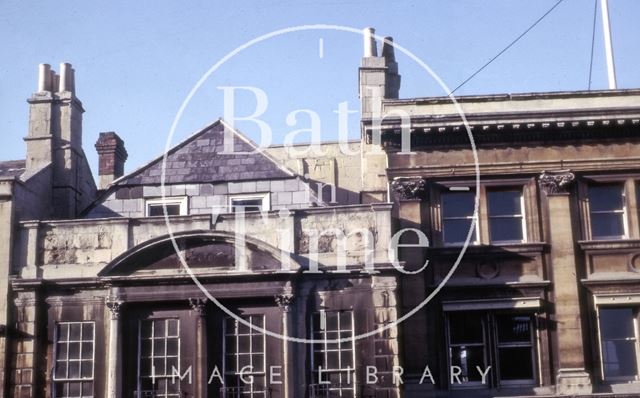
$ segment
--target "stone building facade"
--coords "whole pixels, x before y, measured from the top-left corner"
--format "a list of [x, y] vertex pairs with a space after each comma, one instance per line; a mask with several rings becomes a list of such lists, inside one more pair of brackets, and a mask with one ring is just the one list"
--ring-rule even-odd
[[[31, 97], [26, 159], [0, 163], [0, 397], [403, 397], [588, 396], [598, 393], [629, 397], [640, 395], [638, 311], [640, 307], [640, 193], [640, 90], [630, 90], [479, 96], [399, 99], [400, 77], [390, 37], [383, 40], [379, 57], [371, 31], [366, 31], [365, 54], [359, 72], [362, 140], [354, 142], [321, 144], [323, 155], [301, 153], [279, 145], [257, 152], [254, 143], [219, 119], [139, 169], [124, 175], [127, 152], [123, 140], [114, 132], [101, 133], [95, 146], [100, 158], [97, 187], [82, 147], [82, 105], [75, 93], [73, 67], [62, 63], [59, 74], [41, 64], [38, 89]], [[414, 239], [421, 231], [429, 241]], [[397, 259], [393, 247], [403, 245]], [[408, 227], [414, 234], [397, 235]]]

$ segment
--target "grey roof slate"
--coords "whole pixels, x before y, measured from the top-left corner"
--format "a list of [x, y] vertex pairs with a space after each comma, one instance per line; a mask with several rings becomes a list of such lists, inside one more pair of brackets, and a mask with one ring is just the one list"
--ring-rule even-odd
[[[174, 147], [170, 150], [166, 160], [165, 183], [169, 184], [178, 183], [194, 183], [291, 178], [294, 174], [266, 155], [257, 151], [247, 138], [232, 130], [234, 137], [234, 152], [250, 152], [250, 154], [224, 153], [224, 137], [225, 125], [222, 121], [218, 121]], [[139, 169], [115, 181], [113, 185], [156, 185], [161, 183], [163, 158], [160, 157]]]
[[19, 176], [23, 174], [25, 170], [26, 166], [26, 160], [11, 160], [9, 161], [0, 161], [0, 178], [10, 178]]

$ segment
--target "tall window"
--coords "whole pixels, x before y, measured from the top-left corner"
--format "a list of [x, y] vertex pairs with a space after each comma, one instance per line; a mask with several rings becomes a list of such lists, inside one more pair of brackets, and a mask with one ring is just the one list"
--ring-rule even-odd
[[622, 379], [634, 379], [638, 376], [637, 358], [636, 312], [631, 308], [606, 308], [599, 311], [603, 370], [605, 379], [611, 380]]
[[[475, 193], [470, 191], [466, 192], [457, 192], [443, 192], [441, 196], [442, 200], [442, 214], [443, 242], [450, 245], [461, 244], [465, 242], [472, 224], [475, 205]], [[476, 232], [474, 227], [470, 241], [472, 243], [476, 242]]]
[[314, 315], [312, 329], [314, 333], [313, 338], [319, 342], [312, 345], [313, 353], [312, 371], [315, 379], [316, 395], [336, 397], [355, 397], [355, 389], [354, 341], [344, 339], [352, 339], [354, 335], [353, 311], [326, 311], [322, 310]]
[[593, 239], [619, 239], [625, 237], [624, 215], [625, 211], [624, 198], [624, 186], [621, 184], [599, 184], [589, 186], [588, 192], [591, 228], [591, 234]]
[[182, 375], [180, 367], [180, 321], [175, 318], [164, 318], [160, 319], [150, 319], [140, 321], [139, 335], [138, 376], [139, 374], [138, 397], [156, 397], [161, 398], [180, 397], [180, 379], [178, 375]]
[[85, 398], [94, 396], [93, 388], [94, 368], [94, 354], [95, 338], [93, 322], [61, 322], [56, 325], [55, 338], [55, 368], [53, 373], [54, 385], [54, 396], [58, 398], [79, 397]]
[[451, 365], [460, 367], [461, 371], [460, 381], [464, 382], [481, 383], [481, 376], [476, 367], [480, 367], [483, 371], [486, 367], [486, 353], [485, 348], [486, 344], [484, 320], [480, 313], [452, 313], [449, 318], [449, 346]]
[[[265, 334], [258, 331], [233, 318], [226, 318], [224, 332], [225, 336], [224, 345], [224, 355], [225, 359], [224, 372], [225, 381], [224, 396], [229, 398], [242, 397], [252, 398], [256, 397], [267, 398], [266, 375]], [[242, 319], [259, 328], [264, 328], [264, 315], [244, 315]]]
[[499, 375], [503, 384], [533, 379], [534, 371], [533, 341], [532, 324], [531, 317], [527, 315], [495, 315], [497, 355], [499, 364]]
[[492, 242], [521, 242], [525, 240], [524, 228], [523, 205], [523, 198], [521, 190], [510, 190], [501, 189], [487, 191], [488, 216], [489, 220], [490, 238]]
[[489, 388], [494, 373], [499, 385], [525, 384], [529, 385], [535, 382], [535, 349], [533, 329], [533, 318], [530, 314], [500, 313], [474, 311], [472, 312], [450, 312], [448, 318], [449, 356], [451, 365], [459, 367], [461, 371], [459, 377], [461, 384], [455, 384], [451, 387], [480, 385], [483, 379], [481, 373], [486, 373], [488, 366], [492, 366], [484, 381]]

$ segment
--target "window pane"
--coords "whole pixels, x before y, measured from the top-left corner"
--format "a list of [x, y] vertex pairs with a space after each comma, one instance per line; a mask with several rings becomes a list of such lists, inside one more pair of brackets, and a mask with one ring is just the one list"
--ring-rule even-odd
[[475, 192], [443, 192], [441, 196], [442, 198], [442, 213], [444, 218], [455, 217], [470, 217], [474, 214], [475, 198]]
[[[443, 239], [445, 243], [460, 243], [465, 242], [469, 233], [471, 227], [472, 219], [451, 219], [449, 220], [444, 220], [443, 225]], [[475, 227], [470, 240], [471, 243], [476, 241]]]
[[503, 380], [529, 380], [534, 378], [533, 367], [533, 353], [531, 347], [510, 347], [508, 348], [500, 348], [499, 351], [500, 373], [500, 378]]
[[611, 340], [603, 342], [603, 361], [605, 377], [609, 378], [614, 377], [625, 377], [634, 376], [637, 374], [635, 350], [635, 341], [625, 340]]
[[[164, 216], [164, 209], [162, 204], [148, 205], [148, 216]], [[171, 216], [176, 215], [180, 215], [180, 204], [167, 204], [166, 209], [167, 215]]]
[[531, 320], [529, 316], [500, 315], [502, 316], [496, 316], [498, 339], [499, 343], [516, 342], [522, 342], [527, 343], [531, 342]]
[[608, 184], [604, 185], [593, 185], [589, 187], [588, 196], [589, 194], [589, 205], [591, 211], [604, 211], [621, 210], [623, 207], [623, 185], [619, 184]]
[[462, 382], [471, 381], [480, 381], [482, 380], [481, 376], [475, 367], [477, 366], [484, 370], [486, 367], [484, 361], [484, 350], [483, 346], [457, 346], [451, 348], [451, 364], [454, 366], [458, 366], [462, 369], [460, 379]]
[[252, 211], [258, 211], [262, 210], [263, 203], [263, 199], [232, 199], [233, 212], [240, 211], [240, 208], [243, 208], [245, 212]]
[[522, 223], [523, 221], [521, 217], [511, 217], [507, 218], [490, 218], [489, 222], [490, 226], [490, 236], [492, 242], [521, 242], [523, 239], [523, 228]]
[[635, 376], [637, 372], [636, 351], [635, 347], [636, 343], [634, 327], [634, 311], [630, 308], [610, 308], [600, 310], [600, 329], [602, 341], [603, 364], [605, 377], [609, 378], [614, 377], [622, 377]]
[[481, 316], [477, 313], [452, 313], [449, 318], [450, 340], [452, 344], [473, 343], [483, 343], [483, 334]]
[[496, 190], [494, 191], [488, 191], [487, 195], [489, 216], [514, 215], [522, 215], [521, 200], [522, 192], [518, 190]]
[[624, 236], [623, 213], [592, 213], [591, 218], [592, 234], [593, 238], [616, 237]]
[[634, 338], [634, 320], [633, 309], [629, 308], [611, 308], [609, 309], [601, 309], [600, 314], [600, 322], [601, 334], [603, 339], [615, 339]]

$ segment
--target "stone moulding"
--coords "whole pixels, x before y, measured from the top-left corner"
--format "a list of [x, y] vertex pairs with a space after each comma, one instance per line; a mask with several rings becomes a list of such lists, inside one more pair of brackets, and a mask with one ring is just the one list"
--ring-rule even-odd
[[425, 179], [421, 178], [401, 177], [396, 177], [391, 184], [391, 188], [397, 198], [404, 201], [415, 200], [421, 200], [425, 198], [427, 192], [426, 188], [427, 184]]
[[570, 170], [548, 171], [544, 170], [539, 177], [539, 183], [541, 187], [547, 195], [563, 195], [568, 194], [568, 191], [575, 179], [575, 175]]

